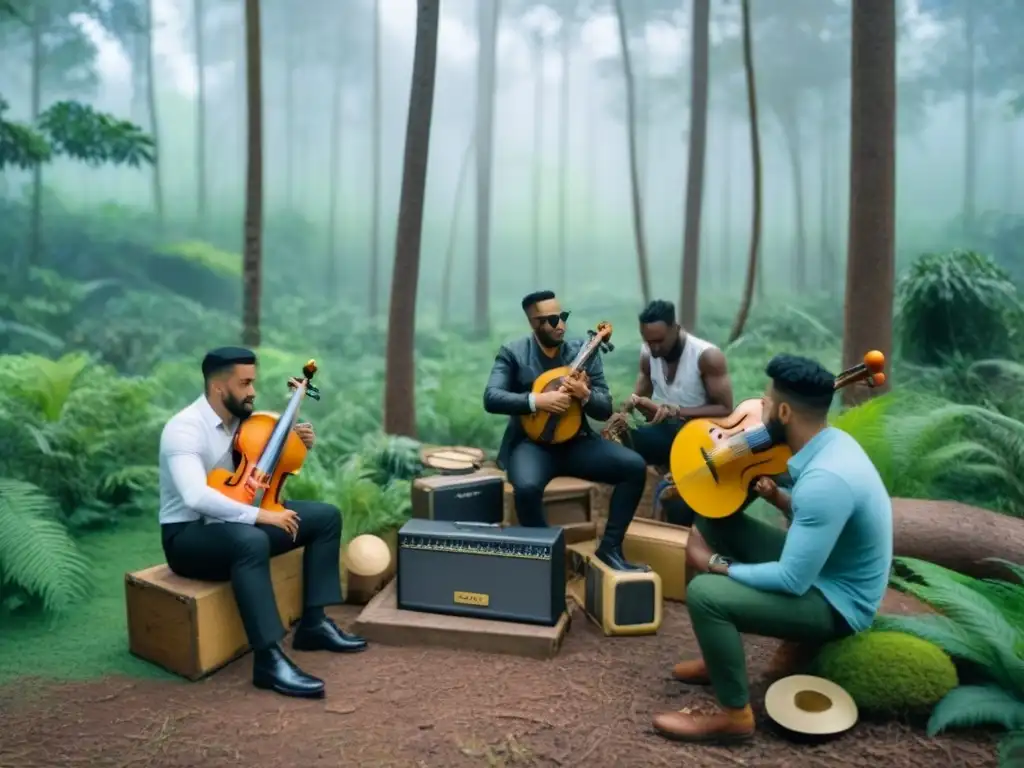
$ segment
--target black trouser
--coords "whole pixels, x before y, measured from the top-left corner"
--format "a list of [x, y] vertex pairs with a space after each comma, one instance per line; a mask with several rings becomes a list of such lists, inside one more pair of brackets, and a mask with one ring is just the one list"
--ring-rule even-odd
[[[651, 424], [639, 426], [630, 430], [629, 435], [634, 450], [642, 456], [646, 464], [661, 468], [668, 467], [672, 444], [684, 422], [677, 420], [669, 420], [658, 424]], [[692, 525], [694, 513], [681, 498], [674, 498], [663, 501], [662, 507], [666, 521], [675, 525], [688, 526]], [[654, 506], [657, 510], [657, 499]]]
[[614, 485], [604, 539], [607, 544], [620, 545], [643, 494], [646, 478], [646, 467], [642, 458], [635, 452], [617, 443], [602, 439], [595, 435], [583, 435], [560, 445], [544, 446], [525, 439], [512, 449], [507, 464], [507, 479], [513, 487], [516, 511], [519, 522], [522, 526], [543, 527], [546, 523], [543, 505], [544, 488], [555, 476], [567, 476]]
[[163, 546], [168, 565], [173, 572], [183, 577], [209, 581], [231, 581], [238, 608], [251, 647], [255, 650], [267, 648], [280, 641], [286, 634], [275, 602], [270, 571], [270, 558], [300, 547], [305, 547], [303, 558], [304, 609], [318, 608], [343, 603], [340, 578], [341, 513], [334, 505], [310, 501], [289, 501], [284, 504], [300, 517], [297, 539], [293, 541], [290, 535], [276, 526], [235, 523], [205, 523], [200, 521], [162, 525]]

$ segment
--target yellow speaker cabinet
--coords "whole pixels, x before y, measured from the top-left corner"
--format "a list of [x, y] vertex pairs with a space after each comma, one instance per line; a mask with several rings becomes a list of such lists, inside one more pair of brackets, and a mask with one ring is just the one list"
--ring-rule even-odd
[[624, 556], [630, 562], [648, 565], [661, 577], [664, 599], [679, 602], [685, 602], [686, 594], [686, 550], [689, 534], [688, 528], [653, 520], [635, 519], [628, 528], [623, 545]]
[[594, 556], [597, 542], [586, 542], [567, 547], [576, 574], [567, 587], [568, 595], [582, 607], [587, 616], [608, 636], [630, 636], [655, 634], [662, 623], [662, 580], [657, 572], [630, 572], [611, 569]]

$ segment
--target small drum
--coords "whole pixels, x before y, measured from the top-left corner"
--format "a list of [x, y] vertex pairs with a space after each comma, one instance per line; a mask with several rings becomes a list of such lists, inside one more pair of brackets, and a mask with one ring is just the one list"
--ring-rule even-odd
[[485, 459], [484, 451], [476, 448], [460, 446], [426, 449], [421, 452], [421, 459], [424, 467], [434, 470], [443, 475], [456, 475], [471, 474], [481, 468]]

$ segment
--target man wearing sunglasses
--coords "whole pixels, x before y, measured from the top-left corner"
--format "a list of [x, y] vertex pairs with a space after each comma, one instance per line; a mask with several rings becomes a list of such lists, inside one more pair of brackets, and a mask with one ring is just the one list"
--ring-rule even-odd
[[602, 422], [611, 416], [613, 407], [599, 354], [592, 359], [582, 380], [566, 381], [563, 390], [532, 394], [533, 382], [545, 371], [570, 364], [585, 343], [579, 339], [565, 340], [567, 312], [563, 310], [553, 291], [538, 291], [523, 298], [522, 305], [532, 333], [499, 349], [484, 394], [485, 410], [510, 417], [499, 452], [498, 466], [505, 469], [514, 494], [517, 516], [521, 525], [539, 527], [546, 525], [543, 503], [544, 488], [555, 476], [569, 476], [614, 485], [606, 528], [596, 554], [607, 566], [619, 570], [649, 570], [644, 566], [627, 563], [622, 552], [623, 539], [645, 489], [646, 467], [639, 454], [619, 444], [599, 438], [585, 417], [579, 435], [559, 445], [543, 445], [528, 439], [519, 417], [540, 411], [556, 415], [566, 412], [574, 398], [582, 404], [584, 415]]

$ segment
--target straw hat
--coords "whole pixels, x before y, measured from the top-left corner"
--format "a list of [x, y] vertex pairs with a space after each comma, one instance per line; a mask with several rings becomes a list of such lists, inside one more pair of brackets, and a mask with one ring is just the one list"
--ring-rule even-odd
[[769, 718], [787, 731], [808, 736], [826, 736], [839, 734], [852, 728], [858, 720], [858, 709], [851, 696], [840, 686], [824, 678], [806, 675], [794, 675], [778, 680], [770, 686], [765, 695], [765, 709]]
[[390, 565], [392, 556], [389, 548], [386, 542], [378, 536], [367, 534], [354, 537], [346, 547], [343, 557], [346, 569], [351, 573], [360, 576], [370, 577], [377, 576], [385, 572]]

